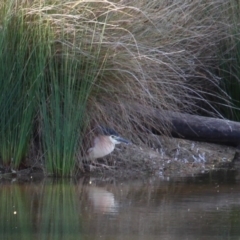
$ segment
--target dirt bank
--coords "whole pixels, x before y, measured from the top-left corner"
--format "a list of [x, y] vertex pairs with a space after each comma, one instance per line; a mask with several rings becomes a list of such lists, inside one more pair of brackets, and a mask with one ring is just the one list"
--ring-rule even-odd
[[[118, 145], [112, 154], [102, 159], [96, 160], [100, 165], [91, 168], [91, 172], [87, 171], [83, 173], [79, 171], [77, 175], [102, 175], [106, 177], [127, 178], [132, 178], [150, 175], [155, 175], [164, 177], [181, 176], [181, 177], [190, 176], [222, 168], [227, 168], [234, 158], [236, 152], [236, 148], [222, 145], [173, 138], [157, 136], [152, 134], [140, 141], [127, 145]], [[1, 170], [1, 178], [9, 177], [7, 178], [17, 177], [21, 178], [30, 177], [36, 174], [42, 176], [46, 175], [41, 164], [34, 158], [30, 158], [28, 166], [35, 166], [17, 171], [10, 170], [6, 172], [2, 165]]]
[[142, 174], [156, 174], [160, 176], [188, 176], [220, 168], [227, 167], [232, 161], [236, 152], [236, 148], [227, 146], [220, 145], [173, 138], [156, 136], [157, 135], [150, 135], [147, 140], [147, 143], [124, 145], [119, 146], [112, 154], [103, 160], [97, 160], [101, 163], [112, 166], [111, 169], [96, 169], [93, 171], [101, 171], [105, 174], [126, 176], [130, 176]]

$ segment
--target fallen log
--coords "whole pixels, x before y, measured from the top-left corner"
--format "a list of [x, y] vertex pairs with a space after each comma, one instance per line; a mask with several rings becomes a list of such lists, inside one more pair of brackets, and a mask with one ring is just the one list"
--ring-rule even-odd
[[[171, 112], [160, 112], [155, 110], [154, 118], [156, 122], [164, 120], [169, 122], [171, 126], [171, 135], [175, 137], [183, 138], [200, 141], [216, 143], [224, 144], [228, 145], [237, 146], [240, 144], [240, 123], [228, 120], [200, 116], [188, 114], [179, 113]], [[164, 115], [164, 119], [160, 116]]]
[[194, 115], [168, 111], [162, 111], [155, 109], [150, 109], [146, 113], [146, 108], [144, 113], [140, 106], [134, 106], [134, 110], [142, 115], [146, 119], [151, 119], [151, 124], [148, 124], [148, 121], [144, 121], [147, 128], [152, 130], [156, 134], [161, 134], [163, 126], [166, 125], [170, 126], [170, 132], [171, 136], [181, 138], [189, 139], [191, 140], [208, 142], [222, 144], [234, 146], [238, 146], [240, 143], [240, 123], [228, 120]]

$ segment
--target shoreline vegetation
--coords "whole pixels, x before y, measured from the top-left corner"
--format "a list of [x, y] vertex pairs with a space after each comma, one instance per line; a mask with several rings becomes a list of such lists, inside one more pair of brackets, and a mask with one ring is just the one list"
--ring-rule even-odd
[[[93, 128], [98, 125], [105, 125], [111, 127], [136, 144], [143, 143], [154, 128], [159, 134], [169, 136], [171, 132], [171, 122], [163, 115], [163, 121], [157, 124], [152, 117], [145, 114], [150, 109], [197, 115], [239, 121], [240, 117], [239, 77], [240, 71], [240, 62], [239, 2], [232, 0], [191, 1], [187, 0], [175, 1], [134, 1], [116, 0], [111, 1], [69, 0], [3, 0], [0, 4], [0, 113], [0, 162], [3, 172], [17, 171], [34, 167], [42, 169], [46, 175], [62, 177], [71, 176], [81, 173], [83, 157], [91, 144]], [[139, 111], [134, 111], [136, 104], [141, 107]]]

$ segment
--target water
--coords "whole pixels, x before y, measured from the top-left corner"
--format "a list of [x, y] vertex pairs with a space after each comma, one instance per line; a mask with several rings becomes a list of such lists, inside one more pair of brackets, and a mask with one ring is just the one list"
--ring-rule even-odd
[[119, 181], [109, 178], [84, 178], [77, 180], [63, 179], [65, 180], [43, 179], [33, 180], [25, 182], [20, 179], [0, 181], [0, 239], [92, 239], [146, 240], [164, 239], [168, 240], [181, 239], [198, 239], [202, 240], [227, 239], [240, 239], [240, 180], [237, 172], [231, 171], [221, 171], [190, 178], [163, 179], [155, 178]]

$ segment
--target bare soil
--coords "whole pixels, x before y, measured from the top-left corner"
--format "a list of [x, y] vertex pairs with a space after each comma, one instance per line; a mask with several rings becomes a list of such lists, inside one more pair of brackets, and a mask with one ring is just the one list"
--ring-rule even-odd
[[[200, 173], [204, 173], [209, 171], [232, 167], [232, 163], [237, 150], [236, 148], [222, 145], [187, 140], [160, 136], [151, 134], [146, 139], [146, 136], [137, 142], [127, 145], [117, 145], [115, 150], [108, 156], [102, 159], [97, 160], [97, 167], [93, 167], [90, 172], [79, 172], [80, 175], [90, 174], [94, 176], [94, 174], [118, 178], [131, 178], [140, 177], [148, 175], [156, 175], [160, 177], [184, 177], [196, 175]], [[13, 176], [23, 178], [35, 175], [40, 176], [45, 176], [42, 164], [38, 161], [33, 162], [29, 159], [32, 167], [18, 171], [8, 171], [8, 173], [0, 167], [1, 175], [0, 173], [1, 178], [6, 177], [12, 178]]]
[[111, 169], [102, 168], [97, 170], [104, 172], [106, 174], [113, 174], [116, 176], [130, 177], [136, 175], [143, 175], [148, 174], [166, 177], [167, 176], [190, 176], [209, 171], [229, 167], [231, 164], [236, 152], [236, 148], [227, 146], [209, 143], [192, 141], [188, 140], [150, 135], [146, 143], [116, 146], [117, 147], [111, 155], [103, 160], [98, 160], [99, 163], [103, 163], [112, 167]]

